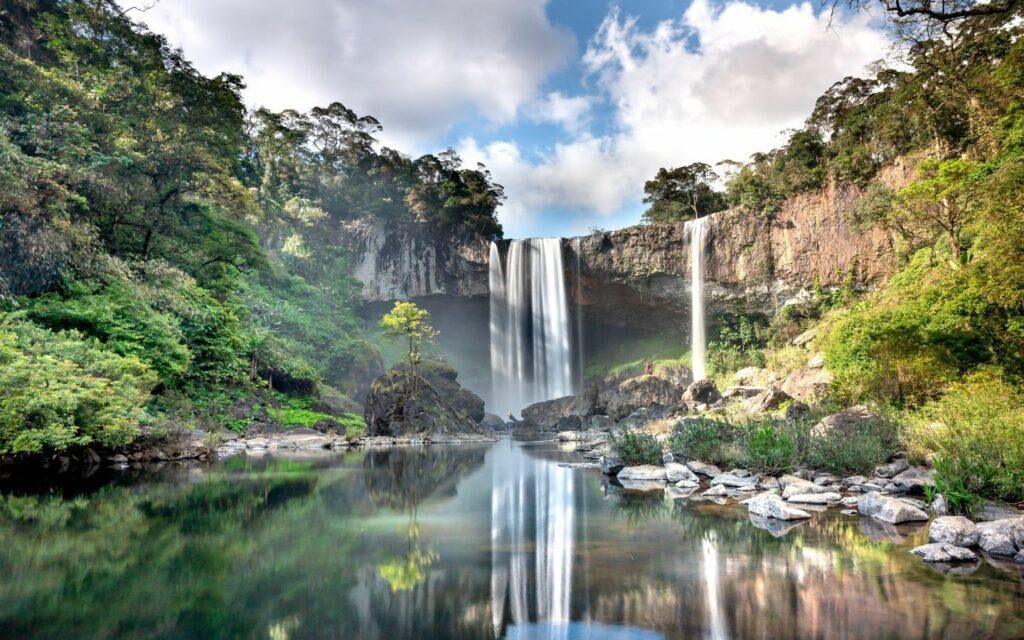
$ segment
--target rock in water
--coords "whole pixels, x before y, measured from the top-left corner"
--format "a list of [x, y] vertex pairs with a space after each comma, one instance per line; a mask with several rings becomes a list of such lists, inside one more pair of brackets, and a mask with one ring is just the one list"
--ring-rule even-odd
[[715, 476], [711, 481], [711, 486], [716, 486], [720, 485], [733, 488], [740, 488], [755, 487], [758, 482], [757, 476], [740, 477], [730, 473]]
[[677, 483], [683, 481], [699, 484], [699, 477], [685, 465], [673, 462], [669, 462], [664, 465], [668, 482]]
[[933, 543], [944, 543], [961, 547], [972, 547], [978, 544], [980, 532], [977, 526], [967, 518], [960, 516], [943, 516], [932, 521], [929, 527], [929, 541]]
[[698, 460], [691, 460], [685, 464], [694, 472], [698, 474], [713, 478], [722, 474], [721, 469], [715, 465], [702, 462]]
[[1024, 517], [1018, 517], [979, 523], [977, 527], [979, 532], [978, 546], [991, 555], [1008, 556], [1015, 556], [1020, 549], [1024, 549]]
[[753, 514], [763, 517], [784, 520], [793, 520], [810, 518], [812, 516], [807, 512], [789, 505], [779, 496], [773, 493], [765, 492], [752, 497], [747, 503], [748, 511]]
[[665, 482], [667, 478], [667, 474], [664, 468], [652, 465], [640, 465], [638, 466], [627, 466], [617, 473], [617, 478], [621, 481], [626, 481]]
[[787, 499], [790, 502], [795, 503], [810, 504], [827, 505], [838, 502], [843, 498], [839, 493], [831, 492], [825, 492], [823, 493], [814, 493], [793, 495]]
[[524, 422], [530, 427], [541, 430], [552, 430], [557, 428], [560, 421], [564, 418], [572, 416], [579, 420], [590, 415], [590, 409], [582, 405], [582, 396], [565, 396], [560, 398], [535, 403], [524, 408], [521, 413]]
[[405, 371], [396, 369], [375, 380], [371, 385], [364, 414], [368, 429], [366, 435], [393, 437], [416, 435], [427, 436], [434, 434], [454, 435], [488, 433], [489, 431], [457, 409], [427, 381], [421, 377], [414, 383]]
[[969, 562], [977, 559], [975, 554], [969, 549], [946, 543], [931, 543], [913, 548], [912, 553], [921, 557], [926, 562]]
[[610, 475], [617, 475], [625, 466], [622, 460], [616, 457], [605, 455], [600, 458], [600, 467], [603, 474]]
[[930, 518], [924, 511], [898, 499], [885, 496], [875, 491], [863, 495], [858, 504], [858, 509], [861, 514], [886, 522], [894, 524], [916, 521], [926, 521]]

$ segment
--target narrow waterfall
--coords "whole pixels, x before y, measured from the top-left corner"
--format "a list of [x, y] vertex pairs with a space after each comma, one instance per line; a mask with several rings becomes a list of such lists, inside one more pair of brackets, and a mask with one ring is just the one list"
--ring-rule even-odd
[[490, 251], [490, 331], [493, 410], [503, 416], [536, 402], [572, 394], [574, 390], [571, 353], [572, 335], [560, 238], [512, 240], [503, 266], [497, 244], [492, 243]]
[[694, 381], [706, 378], [706, 369], [705, 365], [706, 351], [704, 296], [704, 259], [705, 241], [707, 226], [707, 217], [694, 219], [685, 224], [690, 241], [691, 291], [691, 368]]

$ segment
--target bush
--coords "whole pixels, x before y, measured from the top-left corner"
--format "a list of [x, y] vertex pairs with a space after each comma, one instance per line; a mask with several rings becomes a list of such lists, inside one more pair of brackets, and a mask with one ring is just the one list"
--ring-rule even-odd
[[663, 457], [663, 447], [654, 435], [641, 431], [626, 429], [618, 436], [611, 435], [610, 440], [611, 444], [617, 454], [627, 466], [644, 465], [654, 465], [661, 464]]
[[35, 453], [61, 450], [78, 445], [120, 446], [129, 443], [138, 433], [144, 405], [157, 378], [148, 366], [135, 357], [118, 355], [75, 331], [52, 332], [26, 321], [10, 320], [0, 325], [0, 453]]
[[846, 430], [836, 429], [824, 434], [813, 437], [810, 441], [805, 463], [815, 468], [822, 469], [840, 475], [847, 475], [870, 472], [876, 465], [881, 464], [890, 458], [897, 448], [897, 437], [895, 427], [883, 418], [873, 422], [859, 425], [854, 429]]
[[1024, 393], [1005, 379], [1000, 369], [985, 367], [950, 387], [947, 393], [940, 398], [925, 405], [912, 419], [906, 436], [909, 452], [918, 457], [934, 454], [937, 471], [942, 464], [944, 480], [954, 486], [962, 486], [965, 491], [994, 498], [1013, 500], [1024, 500]]
[[800, 462], [800, 453], [796, 439], [790, 432], [790, 426], [783, 421], [753, 423], [747, 426], [744, 431], [742, 460], [747, 467], [757, 472], [773, 474], [790, 470]]
[[735, 440], [735, 428], [728, 422], [699, 417], [694, 419], [683, 419], [675, 424], [669, 438], [669, 445], [672, 452], [692, 459], [696, 459], [713, 464], [721, 464], [732, 458], [727, 448]]
[[934, 486], [925, 486], [926, 496], [930, 502], [940, 495], [944, 497], [950, 513], [957, 514], [970, 515], [985, 501], [973, 488], [989, 485], [994, 475], [994, 469], [991, 465], [940, 456], [933, 460], [934, 471]]

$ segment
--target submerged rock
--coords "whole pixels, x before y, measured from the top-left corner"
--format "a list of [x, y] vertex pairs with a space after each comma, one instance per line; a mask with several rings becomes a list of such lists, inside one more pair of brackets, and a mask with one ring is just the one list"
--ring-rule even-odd
[[812, 514], [789, 505], [777, 494], [766, 492], [756, 495], [747, 501], [748, 512], [766, 518], [772, 518], [782, 520], [793, 520], [810, 518]]
[[976, 555], [969, 549], [962, 547], [946, 543], [932, 543], [913, 548], [912, 553], [920, 557], [926, 562], [969, 562], [977, 559]]
[[862, 496], [858, 504], [858, 509], [861, 514], [875, 519], [894, 524], [917, 521], [928, 521], [928, 515], [923, 511], [899, 499], [881, 495], [880, 493], [873, 491]]

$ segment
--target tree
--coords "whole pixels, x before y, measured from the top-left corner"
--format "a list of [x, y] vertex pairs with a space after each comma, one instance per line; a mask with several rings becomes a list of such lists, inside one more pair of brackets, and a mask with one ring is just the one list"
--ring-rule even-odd
[[650, 208], [644, 212], [644, 220], [653, 223], [670, 223], [702, 217], [724, 208], [723, 197], [711, 187], [710, 183], [716, 182], [720, 178], [709, 165], [699, 162], [667, 170], [661, 167], [653, 180], [645, 182], [643, 203], [651, 204]]
[[381, 318], [379, 325], [391, 339], [408, 339], [408, 345], [409, 381], [413, 395], [417, 392], [418, 384], [418, 373], [417, 368], [422, 359], [420, 349], [423, 342], [432, 340], [438, 334], [430, 323], [430, 313], [420, 308], [413, 302], [400, 302], [395, 303], [393, 308]]

